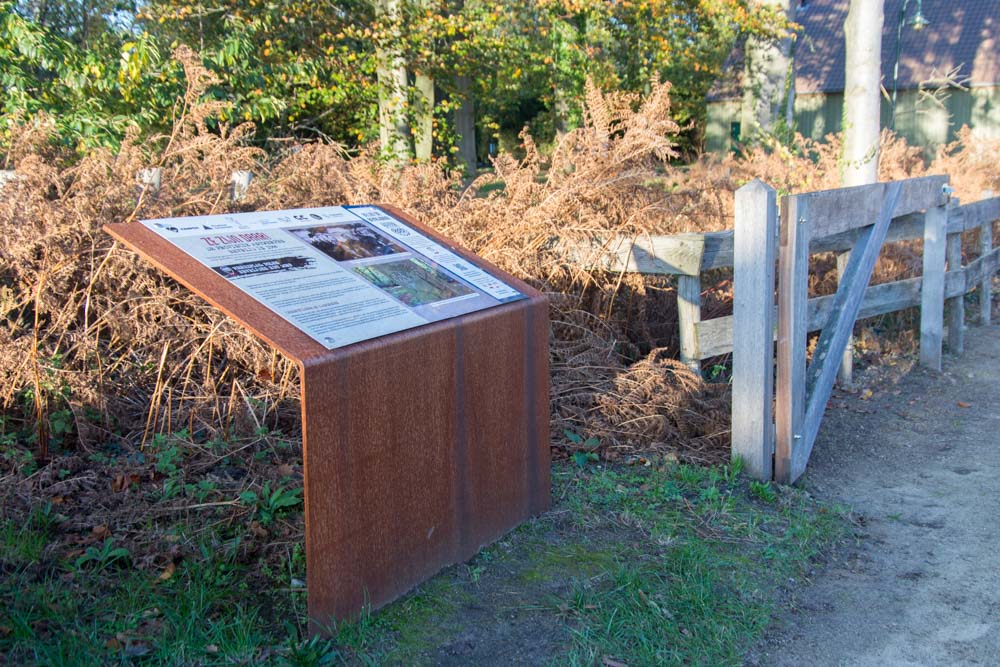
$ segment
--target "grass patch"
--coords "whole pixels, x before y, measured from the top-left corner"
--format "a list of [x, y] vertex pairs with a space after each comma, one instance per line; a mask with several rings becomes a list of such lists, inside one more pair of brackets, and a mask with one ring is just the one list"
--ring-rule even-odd
[[275, 487], [213, 510], [208, 521], [148, 525], [181, 547], [182, 559], [151, 565], [111, 536], [97, 535], [85, 546], [58, 540], [68, 521], [49, 506], [34, 507], [25, 519], [0, 521], [0, 655], [10, 664], [74, 665], [140, 661], [144, 664], [434, 664], [446, 659], [466, 664], [505, 663], [600, 665], [608, 659], [634, 665], [738, 664], [774, 614], [783, 581], [798, 575], [846, 529], [840, 510], [823, 506], [797, 489], [758, 484], [740, 476], [738, 466], [707, 468], [667, 463], [658, 468], [555, 464], [552, 512], [517, 529], [464, 564], [451, 567], [391, 606], [332, 628], [332, 640], [305, 638], [304, 560], [300, 543], [262, 551], [247, 547], [248, 521], [258, 530], [262, 520], [301, 523], [299, 495], [289, 486], [275, 497]]

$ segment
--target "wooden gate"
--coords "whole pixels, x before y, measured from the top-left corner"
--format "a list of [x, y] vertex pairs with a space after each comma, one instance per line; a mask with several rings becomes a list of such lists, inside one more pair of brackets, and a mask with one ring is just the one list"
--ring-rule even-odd
[[[743, 459], [748, 473], [762, 480], [795, 481], [806, 467], [839, 361], [856, 320], [919, 306], [921, 310], [920, 363], [939, 370], [947, 313], [947, 344], [952, 353], [962, 352], [965, 293], [979, 291], [980, 322], [989, 324], [992, 280], [1000, 262], [1000, 249], [993, 248], [993, 225], [1000, 217], [1000, 197], [990, 197], [962, 206], [948, 196], [948, 176], [930, 177], [783, 197], [780, 209], [775, 191], [757, 180], [736, 191], [735, 230], [659, 236], [615, 236], [562, 246], [567, 256], [589, 268], [653, 275], [670, 275], [676, 278], [681, 361], [700, 373], [702, 360], [733, 354], [732, 454]], [[882, 242], [924, 240], [923, 276], [867, 286]], [[808, 254], [850, 251], [838, 294], [807, 298]], [[703, 320], [701, 310], [702, 276], [734, 267], [734, 315]], [[978, 233], [979, 257], [962, 267], [962, 233]], [[813, 364], [806, 366], [806, 333], [823, 330]], [[780, 256], [779, 307], [775, 303], [775, 265]], [[775, 397], [775, 329], [778, 333], [778, 383]]]
[[[990, 286], [1000, 253], [992, 247], [992, 223], [1000, 214], [1000, 199], [991, 199], [960, 209], [950, 199], [947, 175], [927, 177], [783, 197], [778, 212], [774, 190], [756, 180], [737, 192], [734, 242], [733, 393], [733, 453], [745, 460], [750, 475], [791, 484], [805, 471], [836, 376], [857, 317], [921, 305], [920, 364], [940, 371], [945, 307], [948, 300], [948, 343], [953, 352], [961, 352], [965, 292], [980, 288], [983, 322], [989, 322]], [[924, 241], [923, 276], [872, 287], [868, 285], [883, 242], [911, 238], [920, 227]], [[845, 244], [852, 248], [835, 296], [808, 299], [809, 254]], [[981, 257], [966, 267], [961, 267], [961, 231], [979, 228]], [[807, 363], [807, 332], [821, 330], [811, 361]], [[773, 345], [775, 324], [777, 331], [776, 380]], [[777, 308], [775, 304], [775, 260], [777, 255]]]

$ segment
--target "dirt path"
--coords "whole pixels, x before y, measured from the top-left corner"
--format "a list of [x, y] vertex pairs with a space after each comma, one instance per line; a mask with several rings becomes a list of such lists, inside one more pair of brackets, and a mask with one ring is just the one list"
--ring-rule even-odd
[[867, 401], [856, 395], [833, 398], [803, 484], [818, 496], [847, 503], [858, 517], [860, 538], [854, 547], [839, 555], [811, 582], [795, 584], [791, 610], [779, 619], [749, 663], [767, 665], [1000, 665], [1000, 327], [968, 329], [965, 355], [945, 358], [943, 374], [914, 370], [894, 384], [879, 384]]

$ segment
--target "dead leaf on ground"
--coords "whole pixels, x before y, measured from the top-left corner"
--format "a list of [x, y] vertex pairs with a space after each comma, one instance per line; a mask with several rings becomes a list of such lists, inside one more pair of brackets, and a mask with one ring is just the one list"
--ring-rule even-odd
[[277, 473], [282, 477], [295, 477], [295, 471], [293, 467], [287, 463], [283, 463], [277, 467]]
[[860, 398], [862, 400], [869, 400], [871, 399], [873, 395], [873, 391], [870, 389], [865, 389], [861, 395]]
[[972, 407], [972, 404], [970, 403], [965, 402], [961, 401], [957, 401], [957, 406], [960, 408], [968, 408]]
[[0, 625], [0, 637], [5, 637], [11, 634], [12, 633], [12, 629], [8, 626], [2, 625]]
[[138, 484], [141, 480], [141, 476], [134, 474], [119, 474], [114, 479], [112, 483], [112, 490], [115, 492], [120, 492], [129, 488], [134, 484]]
[[628, 667], [627, 663], [626, 663], [616, 658], [606, 656], [602, 658], [602, 664], [606, 667]]
[[93, 527], [90, 533], [82, 537], [79, 542], [84, 544], [89, 543], [103, 541], [111, 536], [111, 532], [109, 528], [106, 524], [102, 524]]
[[170, 561], [158, 577], [158, 581], [166, 581], [170, 579], [174, 574], [176, 570], [176, 564], [172, 561]]
[[262, 539], [266, 539], [270, 536], [268, 530], [263, 527], [258, 521], [252, 521], [250, 524], [250, 528], [253, 533], [258, 537]]

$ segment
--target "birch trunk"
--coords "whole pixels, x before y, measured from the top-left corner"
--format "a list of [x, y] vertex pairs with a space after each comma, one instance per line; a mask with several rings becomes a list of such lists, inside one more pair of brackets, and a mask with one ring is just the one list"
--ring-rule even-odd
[[[401, 161], [408, 159], [410, 155], [409, 140], [409, 128], [406, 117], [406, 100], [408, 80], [404, 59], [396, 47], [389, 45], [379, 50], [377, 54], [377, 76], [379, 88], [379, 118], [381, 146], [383, 154], [392, 160]], [[400, 19], [400, 0], [378, 0], [376, 7], [380, 18], [391, 22], [397, 26]], [[398, 33], [398, 26], [394, 32]]]
[[428, 160], [432, 157], [433, 145], [433, 117], [435, 97], [434, 81], [431, 77], [418, 73], [415, 77], [415, 88], [419, 97], [419, 106], [415, 109], [416, 121], [415, 119], [414, 137], [415, 157], [419, 160]]
[[846, 61], [843, 122], [844, 143], [841, 164], [841, 183], [844, 187], [877, 182], [877, 177], [880, 124], [881, 41], [883, 20], [883, 0], [851, 0], [848, 14], [844, 28], [846, 43]]

